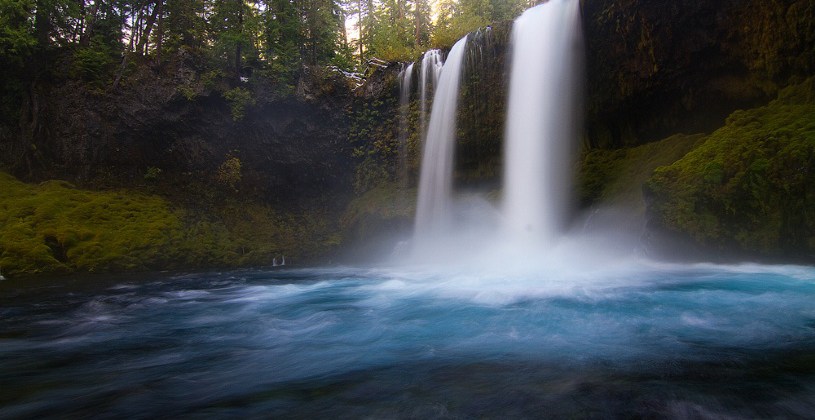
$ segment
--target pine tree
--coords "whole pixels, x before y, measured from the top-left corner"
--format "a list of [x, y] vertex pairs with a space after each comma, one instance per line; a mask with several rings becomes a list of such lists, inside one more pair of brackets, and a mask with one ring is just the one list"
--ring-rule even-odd
[[213, 12], [210, 22], [210, 26], [214, 43], [214, 51], [216, 59], [223, 65], [230, 70], [235, 77], [240, 77], [242, 70], [243, 56], [245, 52], [254, 53], [251, 49], [254, 45], [251, 41], [251, 33], [245, 27], [255, 9], [251, 8], [244, 0], [220, 0], [213, 3]]

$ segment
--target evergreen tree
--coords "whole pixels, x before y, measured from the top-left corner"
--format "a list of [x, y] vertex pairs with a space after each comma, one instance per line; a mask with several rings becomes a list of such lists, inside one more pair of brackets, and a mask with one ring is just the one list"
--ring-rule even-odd
[[264, 55], [273, 72], [289, 79], [300, 69], [302, 62], [300, 51], [300, 46], [303, 42], [302, 35], [302, 24], [299, 12], [300, 8], [298, 4], [299, 0], [265, 0], [265, 12], [262, 19], [264, 26]]
[[0, 122], [10, 124], [17, 119], [20, 111], [20, 100], [24, 85], [23, 81], [25, 64], [29, 56], [31, 56], [37, 45], [37, 41], [32, 30], [32, 20], [34, 8], [34, 0], [0, 0], [0, 62], [6, 63], [0, 67], [0, 77], [3, 81], [0, 85]]
[[251, 50], [254, 45], [251, 41], [251, 33], [246, 27], [246, 23], [250, 21], [255, 9], [250, 7], [244, 0], [219, 0], [214, 3], [210, 26], [214, 42], [214, 52], [216, 59], [237, 77], [241, 75], [244, 52], [254, 54]]
[[429, 46], [432, 28], [431, 15], [431, 7], [428, 0], [414, 0], [413, 19], [414, 34], [413, 36], [416, 49]]
[[333, 58], [338, 45], [339, 38], [338, 33], [337, 16], [340, 12], [337, 4], [332, 0], [300, 0], [303, 7], [303, 53], [304, 62], [309, 65], [326, 64]]
[[203, 0], [170, 0], [164, 6], [165, 21], [166, 27], [165, 33], [166, 39], [166, 45], [168, 49], [173, 50], [177, 49], [181, 46], [197, 50], [201, 48], [205, 45], [206, 39], [206, 24], [205, 17], [208, 6], [207, 1]]

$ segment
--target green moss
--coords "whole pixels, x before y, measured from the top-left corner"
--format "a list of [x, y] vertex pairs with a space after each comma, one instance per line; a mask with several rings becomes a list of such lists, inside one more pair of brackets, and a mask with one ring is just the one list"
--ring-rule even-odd
[[369, 191], [352, 201], [349, 205], [341, 221], [342, 225], [349, 225], [367, 216], [375, 216], [381, 218], [411, 218], [415, 212], [416, 200], [416, 189], [400, 189], [393, 183], [385, 183]]
[[686, 233], [701, 243], [721, 247], [735, 246], [744, 250], [776, 255], [782, 251], [812, 255], [815, 232], [815, 122], [815, 81], [810, 79], [805, 83], [782, 90], [778, 99], [761, 108], [734, 112], [727, 120], [725, 126], [716, 131], [700, 146], [672, 165], [658, 168], [647, 184], [654, 197], [652, 210], [659, 223], [670, 229]]
[[0, 247], [0, 265], [8, 275], [84, 271], [89, 272], [147, 268], [148, 264], [157, 262], [171, 240], [182, 229], [181, 221], [170, 209], [167, 202], [161, 198], [129, 192], [92, 192], [75, 189], [70, 184], [59, 181], [49, 181], [36, 186], [23, 183], [6, 174], [0, 173]]
[[230, 106], [232, 117], [234, 121], [239, 121], [243, 119], [246, 114], [247, 109], [255, 105], [256, 104], [256, 100], [250, 91], [246, 89], [238, 87], [229, 90], [223, 93], [224, 100], [225, 98]]
[[642, 192], [642, 187], [657, 167], [673, 163], [706, 138], [701, 134], [690, 135], [678, 134], [660, 141], [625, 149], [593, 149], [584, 153], [581, 162], [579, 178], [579, 195], [583, 205], [601, 203], [626, 207], [639, 213], [645, 212], [645, 205]]
[[268, 264], [275, 256], [286, 255], [289, 262], [301, 261], [324, 253], [339, 244], [329, 214], [314, 211], [305, 213], [281, 213], [266, 205], [248, 202], [225, 201], [213, 208], [192, 210], [176, 208], [164, 198], [132, 191], [90, 191], [77, 189], [64, 181], [50, 181], [37, 185], [26, 184], [0, 172], [0, 267], [7, 276], [25, 276], [79, 272], [111, 272], [219, 266], [230, 267]]
[[355, 199], [348, 205], [344, 214], [340, 220], [340, 226], [347, 237], [363, 238], [376, 233], [376, 228], [395, 220], [397, 224], [410, 223], [415, 213], [416, 203], [416, 190], [399, 188], [394, 182], [381, 184]]

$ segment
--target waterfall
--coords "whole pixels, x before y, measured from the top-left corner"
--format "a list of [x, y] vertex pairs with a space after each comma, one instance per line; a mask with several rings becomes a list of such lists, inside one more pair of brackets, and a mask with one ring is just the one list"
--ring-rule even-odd
[[431, 82], [434, 89], [437, 85], [443, 64], [441, 51], [437, 49], [426, 51], [422, 59], [420, 73], [420, 111], [419, 115], [420, 123], [419, 131], [423, 145], [426, 138], [427, 131], [427, 96], [429, 92], [429, 86]]
[[551, 245], [565, 228], [571, 201], [572, 150], [576, 134], [579, 81], [583, 71], [578, 64], [581, 39], [579, 21], [579, 2], [575, 0], [553, 0], [525, 11], [514, 23], [511, 38], [511, 70], [505, 139], [503, 199], [502, 210], [505, 228], [512, 241], [531, 242]]
[[408, 169], [407, 165], [408, 157], [408, 152], [409, 122], [410, 100], [411, 86], [414, 64], [415, 63], [411, 63], [399, 72], [400, 94], [399, 106], [400, 108], [399, 133], [398, 170], [398, 179], [400, 188], [404, 190], [407, 186], [408, 182]]
[[424, 146], [420, 177], [415, 226], [415, 247], [421, 247], [439, 235], [443, 235], [449, 226], [453, 163], [453, 155], [455, 143], [457, 108], [459, 92], [459, 84], [467, 38], [466, 35], [453, 46], [441, 71], [434, 95], [430, 121], [428, 125], [427, 137]]

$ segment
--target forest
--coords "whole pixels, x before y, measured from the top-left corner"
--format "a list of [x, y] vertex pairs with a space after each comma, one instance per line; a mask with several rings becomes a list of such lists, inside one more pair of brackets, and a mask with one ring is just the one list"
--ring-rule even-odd
[[60, 54], [70, 53], [77, 74], [90, 79], [114, 78], [114, 85], [127, 69], [128, 61], [147, 60], [159, 66], [181, 49], [207, 58], [209, 66], [237, 77], [256, 70], [270, 73], [282, 79], [289, 77], [304, 65], [335, 65], [347, 71], [361, 71], [370, 57], [392, 62], [414, 57], [431, 48], [447, 46], [469, 31], [498, 22], [510, 20], [534, 3], [511, 0], [486, 1], [474, 0], [443, 0], [437, 3], [426, 0], [345, 1], [323, 0], [178, 0], [104, 1], [82, 0], [3, 0], [0, 4], [0, 53], [9, 65], [6, 76], [34, 75], [47, 70], [49, 61], [61, 58]]

